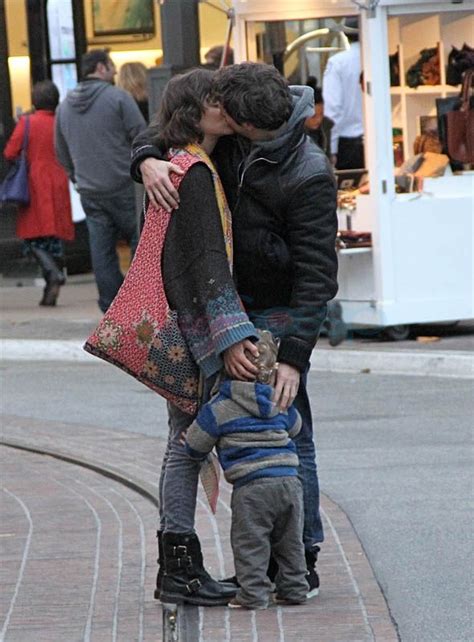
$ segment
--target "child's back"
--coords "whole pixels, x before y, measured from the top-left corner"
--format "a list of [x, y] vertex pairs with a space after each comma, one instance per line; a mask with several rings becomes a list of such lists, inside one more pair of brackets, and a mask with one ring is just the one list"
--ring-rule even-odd
[[191, 457], [201, 459], [216, 445], [219, 458], [227, 481], [233, 484], [231, 540], [237, 577], [240, 588], [236, 597], [230, 602], [230, 606], [258, 609], [267, 607], [271, 584], [267, 572], [271, 553], [280, 568], [276, 578], [277, 598], [280, 603], [299, 604], [305, 601], [308, 588], [302, 535], [303, 529], [303, 504], [302, 487], [297, 475], [298, 459], [292, 437], [296, 436], [301, 426], [301, 418], [293, 406], [283, 413], [271, 402], [273, 387], [267, 384], [226, 380], [221, 383], [218, 394], [202, 408], [186, 435], [187, 450]]

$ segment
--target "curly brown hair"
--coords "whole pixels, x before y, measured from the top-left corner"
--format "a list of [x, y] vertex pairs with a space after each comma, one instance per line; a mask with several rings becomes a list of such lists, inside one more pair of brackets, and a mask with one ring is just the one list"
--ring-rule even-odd
[[213, 84], [213, 96], [224, 108], [234, 121], [240, 124], [249, 123], [258, 128], [270, 131], [278, 129], [290, 117], [293, 107], [292, 99], [288, 83], [275, 67], [261, 63], [245, 62], [222, 68], [216, 72]]
[[163, 150], [167, 150], [171, 148], [180, 148], [194, 142], [200, 143], [203, 139], [203, 133], [200, 126], [200, 121], [204, 111], [205, 103], [211, 93], [214, 72], [206, 69], [196, 68], [186, 73], [177, 75], [170, 79], [164, 91], [159, 109], [153, 121], [152, 126], [156, 133], [153, 143]]

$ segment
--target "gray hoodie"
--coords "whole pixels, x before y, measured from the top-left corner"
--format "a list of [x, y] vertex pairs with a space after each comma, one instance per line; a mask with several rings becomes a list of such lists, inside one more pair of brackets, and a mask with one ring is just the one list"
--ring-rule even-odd
[[77, 186], [80, 193], [105, 193], [109, 194], [131, 185], [130, 172], [130, 147], [135, 136], [146, 127], [145, 121], [135, 101], [130, 94], [100, 79], [90, 78], [78, 84], [58, 107], [56, 115], [55, 146], [57, 157]]
[[[303, 126], [301, 122], [314, 115], [314, 92], [310, 87], [294, 85], [290, 87], [293, 104], [293, 110], [287, 122], [281, 127], [277, 137], [268, 141], [256, 141], [251, 144], [250, 161], [259, 156], [268, 157], [272, 157], [279, 152], [285, 154], [294, 146], [295, 141], [300, 142]], [[300, 131], [299, 135], [295, 138], [295, 130]]]

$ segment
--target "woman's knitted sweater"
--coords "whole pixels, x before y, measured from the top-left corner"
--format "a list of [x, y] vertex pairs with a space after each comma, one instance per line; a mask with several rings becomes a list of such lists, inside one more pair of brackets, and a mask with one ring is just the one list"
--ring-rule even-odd
[[249, 320], [238, 297], [229, 267], [224, 240], [221, 220], [210, 170], [204, 163], [196, 163], [188, 170], [179, 187], [180, 206], [171, 216], [164, 247], [162, 265], [165, 293], [171, 309], [177, 312], [179, 325], [194, 358], [206, 377], [213, 375], [222, 368], [221, 354], [230, 346], [247, 338], [257, 338], [254, 326]]

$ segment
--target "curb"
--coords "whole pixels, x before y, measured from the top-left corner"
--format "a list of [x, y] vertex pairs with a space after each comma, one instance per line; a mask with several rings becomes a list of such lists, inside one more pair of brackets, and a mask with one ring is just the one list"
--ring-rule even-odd
[[[334, 349], [318, 348], [313, 355], [311, 369], [316, 372], [365, 373], [402, 375], [432, 377], [447, 377], [469, 379], [474, 379], [474, 355], [466, 351], [438, 351], [434, 352], [408, 351], [374, 351], [350, 349]], [[36, 340], [0, 339], [0, 355], [4, 361], [43, 361], [97, 363], [96, 359], [82, 349], [83, 342], [78, 340]]]
[[22, 441], [13, 440], [0, 438], [0, 446], [33, 453], [46, 456], [88, 469], [111, 479], [129, 488], [151, 502], [155, 507], [159, 507], [159, 500], [155, 491], [148, 484], [129, 475], [126, 475], [119, 470], [115, 468], [57, 450], [53, 450], [38, 446], [34, 446]]
[[426, 352], [404, 351], [371, 351], [339, 349], [341, 350], [318, 349], [313, 355], [311, 367], [311, 371], [366, 373], [434, 377], [448, 377], [468, 379], [474, 378], [474, 354], [464, 351], [446, 351]]

